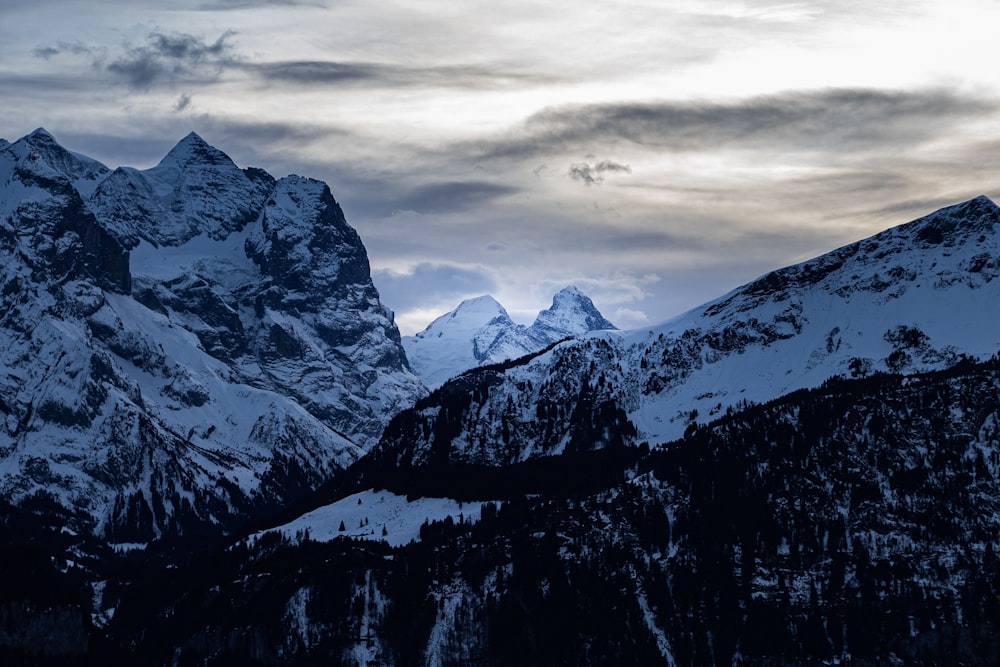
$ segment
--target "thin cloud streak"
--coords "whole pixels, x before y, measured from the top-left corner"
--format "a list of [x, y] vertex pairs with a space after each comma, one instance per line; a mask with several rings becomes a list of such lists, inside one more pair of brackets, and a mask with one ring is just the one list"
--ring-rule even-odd
[[329, 3], [316, 0], [216, 0], [209, 2], [205, 2], [196, 8], [202, 11], [235, 11], [273, 7], [307, 7], [326, 8]]
[[505, 134], [467, 147], [472, 152], [478, 151], [482, 159], [526, 159], [597, 146], [630, 145], [671, 152], [711, 151], [727, 148], [748, 149], [760, 148], [807, 151], [842, 149], [866, 151], [882, 146], [922, 140], [940, 135], [948, 125], [996, 113], [1000, 106], [996, 100], [967, 96], [944, 89], [912, 91], [850, 90], [793, 91], [741, 101], [716, 103], [658, 102], [584, 105], [547, 109], [528, 117], [522, 125]]
[[440, 88], [486, 90], [509, 88], [530, 85], [554, 84], [558, 79], [550, 75], [474, 65], [422, 66], [405, 66], [397, 64], [374, 62], [300, 61], [273, 62], [237, 65], [240, 69], [257, 77], [268, 84], [285, 84], [297, 86], [323, 87], [335, 85], [358, 84], [368, 84], [374, 86], [391, 86], [395, 88]]

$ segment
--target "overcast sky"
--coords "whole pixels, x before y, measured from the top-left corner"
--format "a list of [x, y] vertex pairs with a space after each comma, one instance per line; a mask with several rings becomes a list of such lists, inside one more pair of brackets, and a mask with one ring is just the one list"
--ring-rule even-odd
[[632, 328], [667, 319], [779, 266], [791, 264], [977, 194], [1000, 195], [1000, 77], [996, 75], [1000, 5], [996, 0], [739, 2], [710, 0], [608, 2], [424, 0], [413, 2], [333, 0], [37, 0], [0, 5], [0, 136], [12, 141], [42, 125], [65, 146], [114, 166], [150, 167], [192, 129], [243, 166], [261, 166], [276, 176], [296, 173], [326, 180], [368, 248], [376, 284], [404, 333], [413, 333], [464, 298], [491, 292], [518, 319], [530, 319], [563, 286], [576, 283], [619, 327]]

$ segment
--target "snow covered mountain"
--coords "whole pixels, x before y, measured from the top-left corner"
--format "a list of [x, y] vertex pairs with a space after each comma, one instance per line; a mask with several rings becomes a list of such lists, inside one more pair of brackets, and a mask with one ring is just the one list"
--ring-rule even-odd
[[403, 344], [412, 368], [428, 387], [435, 387], [464, 371], [478, 366], [496, 363], [530, 354], [562, 339], [598, 330], [615, 330], [615, 326], [600, 314], [590, 298], [573, 285], [559, 291], [554, 297], [551, 307], [540, 312], [531, 326], [516, 325], [502, 305], [488, 295], [464, 301], [454, 310], [434, 320], [427, 328], [413, 336], [403, 337]]
[[135, 542], [196, 527], [232, 523], [254, 509], [281, 503], [321, 483], [357, 459], [376, 441], [389, 417], [426, 392], [409, 368], [394, 324], [371, 282], [366, 250], [324, 183], [295, 176], [276, 180], [259, 169], [242, 170], [195, 134], [185, 137], [154, 169], [114, 169], [61, 148], [47, 131], [39, 130], [0, 149], [0, 292], [4, 313], [0, 323], [0, 492], [15, 504], [44, 501], [71, 512], [73, 528]]
[[0, 661], [4, 664], [643, 664], [998, 664], [1000, 654], [1000, 327], [1000, 209], [982, 196], [754, 281], [660, 326], [628, 332], [608, 331], [570, 290], [526, 329], [574, 334], [515, 358], [485, 363], [474, 354], [505, 340], [506, 312], [489, 297], [464, 304], [436, 331], [473, 349], [474, 366], [427, 394], [409, 371], [399, 338], [369, 279], [364, 249], [323, 183], [241, 169], [192, 134], [151, 171], [115, 170], [63, 149], [42, 130], [0, 149], [0, 570]]
[[693, 423], [702, 423], [751, 402], [763, 402], [802, 388], [818, 386], [832, 376], [861, 377], [876, 372], [915, 372], [947, 367], [965, 356], [987, 357], [1000, 350], [1000, 313], [992, 306], [1000, 300], [1000, 209], [986, 197], [979, 197], [841, 248], [810, 261], [773, 272], [718, 299], [656, 327], [628, 332], [601, 332], [568, 341], [530, 359], [471, 372], [449, 382], [392, 423], [380, 448], [399, 465], [423, 465], [432, 460], [503, 465], [539, 456], [645, 441], [656, 443], [679, 438]]

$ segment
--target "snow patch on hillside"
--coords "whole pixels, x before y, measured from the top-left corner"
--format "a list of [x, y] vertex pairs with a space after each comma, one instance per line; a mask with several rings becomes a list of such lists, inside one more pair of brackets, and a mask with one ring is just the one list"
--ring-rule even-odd
[[366, 490], [346, 497], [333, 503], [307, 513], [289, 523], [254, 535], [252, 540], [268, 532], [278, 531], [290, 539], [300, 539], [307, 535], [310, 540], [323, 542], [342, 537], [385, 542], [392, 546], [401, 546], [420, 539], [420, 525], [431, 522], [443, 521], [450, 517], [454, 523], [478, 523], [483, 505], [494, 501], [462, 502], [447, 498], [421, 498], [410, 500], [405, 496], [386, 491]]

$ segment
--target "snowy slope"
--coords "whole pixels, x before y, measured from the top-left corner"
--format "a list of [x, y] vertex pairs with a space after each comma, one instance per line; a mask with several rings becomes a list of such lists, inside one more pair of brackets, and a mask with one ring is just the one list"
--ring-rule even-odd
[[942, 210], [798, 265], [775, 271], [725, 296], [651, 330], [637, 330], [626, 335], [620, 343], [628, 372], [626, 406], [640, 431], [653, 440], [680, 436], [691, 411], [697, 410], [699, 422], [743, 401], [762, 402], [799, 388], [817, 386], [833, 375], [856, 377], [876, 371], [912, 372], [949, 366], [963, 354], [982, 358], [1000, 351], [1000, 315], [992, 306], [1000, 296], [1000, 208], [984, 196]]
[[425, 523], [444, 521], [449, 518], [455, 523], [473, 523], [479, 519], [484, 502], [462, 502], [446, 498], [433, 498], [425, 497], [409, 500], [404, 496], [387, 491], [366, 490], [348, 496], [331, 504], [315, 509], [284, 525], [255, 534], [251, 539], [276, 530], [290, 539], [307, 538], [316, 541], [328, 541], [341, 537], [385, 542], [393, 546], [402, 546], [420, 538], [420, 526]]
[[496, 363], [530, 354], [562, 339], [596, 330], [612, 330], [616, 327], [601, 315], [589, 298], [573, 285], [557, 293], [550, 308], [540, 312], [532, 325], [528, 327], [514, 323], [504, 308], [492, 296], [483, 296], [464, 301], [454, 310], [436, 319], [424, 330], [413, 336], [403, 337], [403, 344], [413, 370], [428, 387], [436, 387], [463, 371], [483, 365]]
[[191, 527], [229, 523], [308, 491], [357, 459], [376, 440], [391, 415], [426, 391], [408, 368], [396, 328], [370, 280], [366, 251], [324, 183], [296, 176], [276, 180], [258, 170], [241, 171], [222, 153], [190, 134], [152, 171], [110, 170], [62, 148], [42, 129], [0, 150], [0, 280], [5, 315], [0, 321], [0, 420], [0, 489], [13, 503], [42, 500], [69, 508], [79, 526], [118, 541], [143, 541]]
[[399, 464], [418, 464], [446, 454], [450, 461], [499, 465], [536, 456], [603, 447], [623, 442], [660, 442], [680, 437], [692, 422], [707, 422], [734, 406], [770, 400], [799, 388], [818, 386], [831, 376], [862, 376], [877, 371], [910, 372], [947, 367], [965, 355], [984, 357], [1000, 351], [1000, 315], [995, 307], [1000, 295], [1000, 209], [988, 199], [980, 196], [798, 265], [775, 271], [718, 299], [656, 327], [628, 332], [594, 332], [565, 343], [525, 363], [468, 374], [445, 385], [398, 421], [381, 448], [396, 452]]

